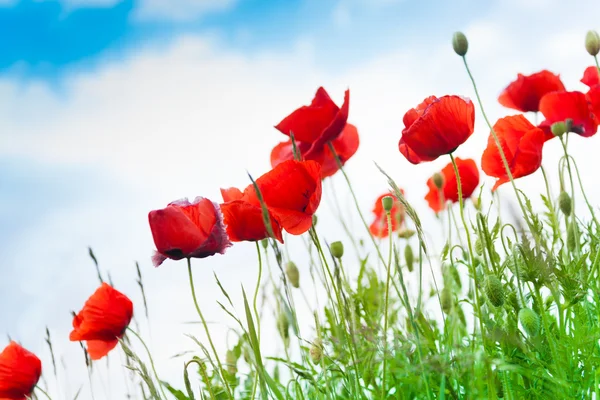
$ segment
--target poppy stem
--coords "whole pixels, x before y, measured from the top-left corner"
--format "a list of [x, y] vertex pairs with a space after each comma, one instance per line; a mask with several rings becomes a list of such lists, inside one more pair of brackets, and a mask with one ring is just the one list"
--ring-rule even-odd
[[[457, 182], [457, 188], [458, 192], [460, 216], [465, 229], [465, 233], [469, 252], [469, 259], [470, 272], [474, 280], [475, 298], [475, 308], [479, 323], [479, 327], [481, 332], [482, 342], [485, 350], [486, 346], [486, 338], [482, 318], [479, 290], [480, 282], [479, 284], [476, 268], [474, 262], [475, 258], [469, 228], [464, 215], [464, 202], [462, 190], [462, 185], [459, 170], [453, 154], [449, 154], [454, 170]], [[485, 362], [488, 369], [488, 389], [491, 397], [494, 390], [495, 392], [495, 386], [492, 380], [492, 373], [489, 363]]]
[[598, 60], [597, 56], [594, 56], [595, 63], [598, 70], [599, 75], [600, 73], [600, 64]]
[[191, 259], [187, 257], [187, 263], [189, 280], [193, 301], [197, 312], [200, 318], [208, 339], [211, 349], [213, 352], [219, 368], [219, 375], [223, 381], [225, 386], [228, 393], [229, 398], [233, 399], [234, 398], [229, 384], [223, 373], [223, 366], [221, 362], [213, 342], [205, 319], [203, 315], [199, 306], [195, 290], [191, 265]]
[[389, 291], [391, 275], [391, 268], [393, 248], [392, 221], [390, 211], [386, 211], [389, 241], [389, 249], [388, 262], [386, 266], [386, 280], [385, 295], [383, 341], [383, 365], [382, 388], [382, 399], [386, 399], [386, 379], [387, 355], [388, 345], [387, 341], [388, 319], [389, 297]]
[[[563, 137], [559, 137], [563, 148], [564, 154], [564, 160], [566, 164], [569, 177], [571, 193], [571, 205], [570, 220], [569, 222], [573, 231], [572, 231], [575, 236], [575, 241], [577, 254], [578, 256], [581, 252], [579, 241], [579, 234], [576, 221], [575, 214], [575, 193], [573, 176], [571, 167], [570, 158], [568, 152], [568, 145], [567, 139], [563, 140]], [[569, 231], [569, 227], [567, 225], [567, 232]], [[562, 135], [568, 137], [568, 133], [566, 135]]]
[[258, 294], [262, 277], [262, 260], [260, 248], [258, 240], [255, 243], [258, 256], [258, 266], [259, 268], [258, 277], [255, 289], [253, 301], [253, 305], [254, 311], [256, 315], [257, 321], [257, 335], [260, 343], [261, 332], [260, 321], [260, 316], [258, 312], [257, 303]]
[[153, 359], [150, 351], [145, 342], [137, 332], [136, 332], [132, 329], [128, 327], [127, 326], [127, 331], [131, 333], [140, 341], [149, 357], [150, 364], [158, 385], [160, 388], [161, 394], [164, 399], [168, 399], [164, 391], [163, 386], [159, 377], [157, 373]]
[[44, 395], [47, 399], [52, 400], [49, 394], [44, 390], [40, 387], [38, 386], [37, 385], [35, 389], [43, 394], [44, 394]]

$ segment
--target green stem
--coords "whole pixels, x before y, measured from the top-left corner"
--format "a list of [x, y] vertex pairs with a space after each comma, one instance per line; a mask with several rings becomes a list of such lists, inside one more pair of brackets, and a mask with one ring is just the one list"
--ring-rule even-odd
[[391, 275], [391, 268], [393, 248], [392, 231], [392, 220], [390, 211], [386, 211], [387, 219], [389, 242], [389, 252], [386, 275], [387, 274], [386, 280], [385, 295], [384, 317], [383, 340], [384, 347], [383, 354], [383, 365], [382, 388], [382, 399], [386, 399], [386, 378], [387, 356], [387, 341], [388, 319], [389, 297], [389, 291]]
[[128, 327], [127, 331], [133, 334], [140, 341], [148, 355], [151, 367], [154, 375], [157, 381], [157, 383], [160, 388], [161, 393], [163, 398], [167, 399], [167, 397], [164, 391], [163, 386], [159, 377], [157, 373], [153, 359], [150, 351], [145, 342], [137, 332], [136, 332], [132, 329]]
[[203, 365], [201, 365], [199, 361], [195, 359], [191, 359], [193, 360], [190, 360], [184, 364], [184, 376], [188, 376], [187, 370], [188, 366], [192, 363], [196, 363], [198, 365], [200, 373], [207, 384], [206, 385], [208, 389], [211, 399], [216, 400], [215, 393], [214, 395], [213, 389], [205, 370]]
[[256, 315], [257, 321], [257, 332], [259, 343], [260, 341], [260, 334], [261, 330], [260, 321], [260, 316], [258, 312], [257, 303], [258, 294], [260, 286], [262, 275], [262, 260], [259, 242], [257, 240], [255, 243], [258, 256], [258, 260], [259, 270], [253, 301], [253, 305], [254, 311]]
[[223, 366], [221, 362], [213, 342], [205, 319], [203, 315], [199, 306], [195, 290], [191, 265], [191, 259], [187, 257], [187, 262], [189, 281], [193, 300], [197, 313], [200, 318], [208, 339], [211, 348], [213, 352], [219, 368], [219, 375], [223, 381], [226, 389], [230, 398], [234, 399], [231, 389], [227, 380], [223, 374]]
[[[474, 282], [475, 296], [475, 308], [478, 319], [484, 350], [486, 347], [486, 338], [482, 318], [480, 302], [479, 289], [480, 284], [478, 283], [477, 273], [474, 262], [475, 257], [474, 255], [470, 232], [464, 213], [464, 203], [462, 189], [462, 185], [458, 167], [454, 156], [450, 154], [451, 161], [453, 166], [457, 182], [457, 188], [458, 192], [460, 216], [465, 229], [465, 234], [466, 236], [470, 259], [469, 265]], [[489, 363], [485, 362], [488, 369], [488, 392], [491, 399], [492, 397], [495, 392], [495, 386], [492, 380], [492, 372]]]
[[49, 399], [50, 400], [52, 400], [48, 393], [41, 388], [42, 387], [36, 386], [35, 389], [45, 395], [45, 397]]
[[568, 148], [567, 141], [560, 137], [560, 140], [563, 148], [565, 161], [569, 177], [571, 193], [571, 208], [570, 219], [569, 223], [571, 224], [575, 237], [576, 249], [576, 253], [578, 256], [581, 252], [579, 241], [578, 231], [575, 216], [575, 193], [573, 176], [571, 167], [570, 158], [568, 152]]

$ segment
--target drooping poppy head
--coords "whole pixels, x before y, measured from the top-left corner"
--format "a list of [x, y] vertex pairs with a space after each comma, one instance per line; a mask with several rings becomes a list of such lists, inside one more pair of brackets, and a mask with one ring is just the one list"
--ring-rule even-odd
[[[342, 166], [355, 154], [359, 146], [359, 137], [357, 129], [354, 125], [347, 123], [339, 136], [331, 142], [341, 162]], [[304, 159], [310, 159], [318, 162], [322, 165], [321, 176], [324, 180], [324, 178], [334, 175], [339, 169], [338, 163], [328, 146], [323, 146], [320, 151], [314, 151], [309, 154], [310, 158], [304, 156]], [[274, 167], [284, 161], [294, 159], [292, 140], [280, 143], [274, 147], [271, 153], [271, 165]], [[296, 144], [301, 154], [306, 154], [311, 145], [297, 141]]]
[[600, 72], [596, 66], [591, 66], [585, 69], [583, 77], [580, 81], [591, 88], [596, 85], [600, 84]]
[[[552, 92], [544, 96], [540, 102], [540, 110], [546, 119], [539, 125], [542, 127], [551, 127], [554, 123], [561, 122], [567, 123], [569, 120], [570, 131], [585, 137], [593, 136], [596, 132], [598, 127], [598, 121], [593, 112], [592, 105], [586, 95], [578, 91], [570, 92]], [[546, 136], [548, 140], [553, 137]]]
[[518, 74], [517, 80], [510, 83], [499, 96], [498, 101], [505, 107], [518, 110], [522, 112], [535, 112], [540, 111], [539, 104], [542, 97], [546, 94], [555, 91], [564, 91], [565, 87], [559, 77], [551, 72], [546, 70], [541, 71], [527, 76]]
[[[497, 121], [493, 128], [498, 137], [512, 175], [515, 179], [532, 174], [542, 165], [542, 151], [545, 140], [544, 131], [530, 123], [523, 115], [516, 115], [502, 118]], [[481, 162], [482, 170], [489, 176], [498, 178], [492, 190], [496, 190], [501, 185], [510, 180], [494, 138], [490, 133], [487, 146], [483, 153]]]
[[[369, 229], [371, 233], [374, 237], [383, 238], [387, 237], [389, 234], [387, 216], [382, 204], [383, 197], [390, 196], [394, 199], [393, 205], [390, 211], [392, 232], [396, 231], [403, 225], [405, 218], [405, 209], [401, 202], [391, 193], [386, 193], [379, 196], [375, 202], [373, 210], [374, 218], [373, 222], [370, 224]], [[402, 195], [405, 191], [401, 189]]]
[[403, 120], [405, 127], [402, 132], [402, 136], [399, 143], [399, 149], [408, 161], [414, 164], [437, 159], [440, 155], [450, 154], [473, 134], [475, 113], [473, 103], [468, 99], [452, 95], [439, 98], [433, 96], [429, 97], [415, 108], [409, 110], [404, 116]]
[[70, 341], [87, 341], [87, 350], [91, 360], [98, 360], [104, 357], [118, 344], [118, 340], [123, 336], [133, 316], [133, 304], [129, 298], [104, 282], [86, 302], [82, 310], [73, 317], [73, 330], [70, 334]]
[[[284, 229], [291, 234], [299, 235], [307, 231], [312, 225], [312, 217], [320, 203], [322, 191], [321, 180], [321, 167], [317, 161], [296, 161], [283, 161], [270, 171], [260, 177], [255, 181], [269, 211]], [[256, 205], [261, 205], [253, 185], [249, 185], [244, 192], [243, 200]]]
[[301, 107], [294, 111], [274, 127], [280, 131], [289, 136], [293, 133], [295, 140], [311, 145], [303, 155], [309, 159], [312, 152], [320, 151], [326, 143], [335, 139], [341, 134], [347, 122], [349, 110], [349, 90], [346, 90], [342, 107], [340, 108], [333, 102], [324, 88], [320, 87], [317, 91], [310, 105]]
[[[452, 163], [448, 163], [440, 172], [442, 179], [442, 184], [441, 189], [437, 187], [434, 181], [434, 177], [428, 178], [427, 185], [430, 191], [426, 194], [425, 199], [431, 208], [436, 214], [444, 210], [446, 201], [450, 201], [454, 203], [459, 202], [458, 189], [458, 185], [454, 168]], [[473, 194], [479, 183], [479, 171], [474, 160], [470, 159], [463, 160], [457, 157], [455, 160], [458, 168], [461, 184], [463, 199], [469, 198]]]
[[231, 244], [228, 238], [219, 206], [206, 198], [198, 197], [191, 204], [186, 198], [173, 202], [163, 209], [151, 211], [148, 217], [153, 237], [157, 250], [152, 259], [154, 265], [158, 266], [167, 258], [178, 260], [185, 258], [204, 258], [218, 253], [222, 255]]
[[32, 353], [25, 349], [16, 342], [12, 341], [0, 354], [0, 399], [5, 400], [24, 400], [30, 398], [37, 383], [41, 375], [42, 367], [40, 359]]
[[[260, 205], [252, 204], [243, 199], [243, 194], [238, 188], [231, 188], [227, 189], [220, 189], [225, 202], [220, 205], [229, 239], [234, 242], [247, 241], [257, 241], [270, 237], [269, 231], [264, 222], [262, 207]], [[269, 212], [269, 219], [273, 235], [278, 240], [283, 244], [282, 229], [278, 221]]]

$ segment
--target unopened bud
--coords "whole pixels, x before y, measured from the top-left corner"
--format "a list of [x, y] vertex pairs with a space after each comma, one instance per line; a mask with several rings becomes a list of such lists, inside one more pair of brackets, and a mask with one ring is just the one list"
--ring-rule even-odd
[[264, 249], [267, 249], [268, 247], [268, 243], [269, 245], [268, 238], [267, 240], [266, 238], [261, 240], [261, 244]]
[[227, 371], [231, 374], [235, 375], [238, 371], [237, 366], [237, 358], [235, 354], [232, 350], [228, 350], [226, 353], [225, 362], [227, 367]]
[[414, 268], [414, 254], [411, 246], [407, 244], [405, 247], [404, 255], [407, 268], [409, 272], [412, 272]]
[[285, 272], [288, 280], [290, 283], [294, 288], [298, 288], [300, 287], [299, 278], [299, 271], [295, 263], [291, 261], [287, 263]]
[[406, 229], [402, 229], [402, 230], [398, 232], [398, 237], [404, 239], [408, 239], [415, 235], [416, 232], [414, 230]]
[[591, 30], [587, 32], [585, 40], [585, 47], [588, 53], [593, 56], [597, 56], [600, 51], [600, 35], [595, 31]]
[[448, 314], [451, 312], [453, 304], [453, 298], [452, 293], [448, 287], [444, 287], [440, 295], [441, 306], [444, 313]]
[[323, 353], [322, 343], [321, 339], [317, 338], [310, 347], [309, 354], [312, 361], [315, 365], [319, 365], [322, 359]]
[[382, 205], [385, 212], [388, 213], [392, 210], [393, 206], [394, 200], [392, 196], [384, 196], [382, 200]]
[[528, 308], [522, 308], [519, 312], [518, 316], [519, 320], [525, 331], [529, 336], [535, 336], [539, 333], [540, 329], [540, 318], [532, 309]]
[[474, 207], [477, 211], [481, 211], [481, 202], [479, 198], [477, 197], [472, 197], [472, 203]]
[[315, 214], [313, 214], [312, 219], [312, 224], [314, 228], [317, 225], [318, 219], [317, 215]]
[[564, 134], [568, 131], [565, 122], [561, 121], [557, 122], [556, 122], [551, 125], [551, 131], [554, 136], [560, 136]]
[[483, 247], [482, 242], [478, 237], [475, 242], [475, 246], [474, 244], [476, 254], [480, 256], [483, 255]]
[[280, 313], [277, 322], [277, 327], [282, 339], [283, 339], [286, 343], [289, 338], [289, 328], [290, 324], [288, 319], [285, 313], [281, 312], [283, 313]]
[[559, 196], [558, 201], [559, 207], [561, 211], [565, 216], [569, 216], [571, 214], [572, 210], [572, 202], [570, 197], [568, 193], [564, 191], [562, 191]]
[[568, 250], [572, 252], [574, 251], [576, 247], [577, 237], [576, 231], [574, 223], [570, 223], [567, 229], [567, 246]]
[[443, 189], [442, 188], [444, 184], [444, 176], [441, 174], [437, 172], [433, 175], [432, 179], [434, 184], [436, 188], [441, 189]]
[[452, 45], [455, 52], [460, 56], [465, 56], [468, 50], [468, 41], [465, 35], [461, 32], [455, 32], [452, 39]]
[[331, 253], [334, 257], [339, 259], [343, 257], [344, 251], [344, 247], [342, 242], [338, 241], [331, 243], [330, 248]]
[[490, 275], [486, 277], [485, 286], [485, 292], [487, 297], [491, 304], [495, 307], [500, 307], [504, 304], [505, 300], [505, 294], [503, 286], [500, 280], [494, 275]]

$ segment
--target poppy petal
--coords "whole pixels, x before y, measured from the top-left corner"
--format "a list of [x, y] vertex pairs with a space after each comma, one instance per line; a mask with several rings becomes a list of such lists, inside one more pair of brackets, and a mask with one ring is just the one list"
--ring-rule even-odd
[[526, 76], [519, 73], [517, 79], [509, 84], [500, 95], [498, 99], [499, 103], [505, 107], [518, 110], [522, 112], [535, 112], [540, 111], [539, 105], [542, 97], [546, 94], [555, 91], [565, 91], [564, 85], [558, 76], [547, 70], [542, 71]]
[[[339, 137], [332, 141], [333, 147], [341, 162], [342, 166], [355, 154], [358, 149], [360, 142], [357, 128], [351, 124], [346, 124], [346, 125]], [[324, 178], [334, 175], [339, 169], [337, 161], [329, 148], [324, 149], [324, 155], [322, 163], [321, 177]]]
[[[248, 241], [257, 241], [270, 237], [264, 222], [262, 208], [242, 200], [236, 200], [221, 204], [221, 210], [223, 214], [228, 236], [233, 242]], [[276, 219], [270, 214], [271, 227], [277, 240], [283, 243], [282, 232], [282, 228]]]
[[327, 143], [339, 137], [346, 126], [349, 113], [349, 90], [346, 90], [345, 92], [343, 105], [329, 125], [322, 133], [312, 144], [306, 155], [306, 159], [311, 159], [311, 153], [320, 151]]
[[[434, 184], [433, 177], [428, 179], [427, 184], [429, 191], [425, 197], [431, 209], [437, 213], [443, 211], [445, 202], [448, 201], [455, 203], [459, 201], [458, 190], [458, 184], [453, 164], [449, 163], [440, 172], [443, 177], [443, 184], [441, 190]], [[461, 184], [463, 199], [469, 198], [478, 186], [480, 177], [478, 168], [474, 160], [470, 159], [463, 160], [457, 157], [455, 160], [458, 168]]]
[[42, 367], [40, 359], [36, 356], [12, 340], [9, 345], [0, 353], [0, 399], [23, 399], [30, 397], [41, 375]]
[[591, 88], [596, 85], [600, 84], [600, 73], [599, 69], [595, 66], [591, 66], [585, 69], [583, 77], [580, 81]]
[[563, 122], [571, 118], [573, 127], [572, 131], [582, 136], [587, 137], [594, 135], [598, 127], [598, 123], [593, 113], [591, 105], [585, 94], [577, 91], [571, 92], [554, 92], [546, 94], [540, 101], [540, 110], [546, 119], [543, 123], [550, 126], [557, 122]]
[[91, 359], [95, 361], [100, 359], [107, 355], [110, 351], [116, 347], [119, 342], [118, 338], [113, 340], [109, 340], [105, 341], [99, 340], [87, 340], [87, 351]]
[[220, 189], [222, 197], [224, 202], [234, 201], [235, 200], [239, 200], [243, 197], [243, 193], [237, 188], [233, 187], [225, 189]]

